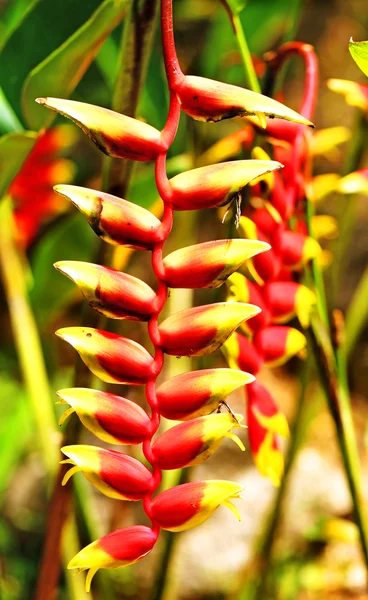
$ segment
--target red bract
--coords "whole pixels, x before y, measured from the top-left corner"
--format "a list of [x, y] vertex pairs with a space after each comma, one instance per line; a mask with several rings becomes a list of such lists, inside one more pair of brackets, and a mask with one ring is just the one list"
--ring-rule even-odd
[[[144, 208], [104, 192], [60, 184], [54, 190], [72, 201], [85, 216], [96, 234], [107, 243], [152, 251], [152, 269], [156, 279], [155, 292], [145, 283], [129, 275], [97, 265], [67, 261], [56, 263], [56, 267], [76, 282], [92, 307], [108, 317], [145, 320], [154, 355], [129, 338], [89, 327], [66, 327], [57, 334], [72, 345], [92, 372], [105, 382], [144, 385], [149, 414], [127, 399], [108, 393], [77, 388], [60, 391], [62, 402], [70, 405], [65, 417], [75, 411], [83, 423], [103, 441], [124, 444], [141, 444], [150, 469], [135, 459], [115, 451], [88, 446], [67, 446], [63, 450], [72, 466], [63, 483], [78, 469], [102, 492], [114, 498], [143, 501], [143, 506], [152, 527], [135, 526], [110, 534], [86, 547], [69, 564], [69, 568], [88, 569], [87, 587], [98, 568], [123, 566], [139, 560], [153, 548], [161, 528], [177, 531], [200, 525], [223, 503], [239, 516], [230, 499], [238, 498], [243, 486], [227, 481], [194, 482], [172, 488], [152, 498], [161, 483], [162, 469], [175, 469], [200, 463], [215, 451], [225, 436], [245, 448], [231, 430], [240, 426], [241, 416], [234, 415], [228, 405], [225, 413], [219, 412], [228, 395], [236, 388], [253, 381], [262, 364], [281, 360], [295, 351], [295, 329], [272, 325], [276, 302], [267, 303], [262, 282], [274, 280], [289, 263], [290, 241], [284, 220], [295, 200], [295, 194], [283, 205], [284, 182], [279, 176], [267, 176], [283, 167], [258, 150], [258, 159], [219, 163], [197, 168], [168, 179], [165, 166], [167, 152], [174, 141], [181, 109], [195, 118], [214, 121], [233, 116], [255, 115], [262, 126], [266, 126], [266, 115], [312, 126], [310, 120], [272, 99], [238, 87], [182, 74], [175, 52], [171, 0], [161, 0], [163, 52], [170, 97], [169, 113], [162, 132], [138, 120], [106, 109], [73, 101], [48, 98], [38, 102], [72, 119], [109, 156], [142, 161], [155, 160], [155, 182], [164, 206], [162, 222]], [[256, 224], [251, 220], [253, 208], [241, 220], [241, 230], [249, 240], [215, 240], [176, 250], [163, 259], [163, 248], [171, 229], [175, 210], [193, 210], [218, 207], [235, 201], [239, 211], [243, 188], [250, 182], [258, 196], [265, 189], [271, 199], [261, 200]], [[160, 319], [170, 287], [206, 288], [219, 286], [231, 275], [229, 288], [237, 300], [193, 307]], [[232, 369], [208, 369], [176, 376], [155, 388], [167, 354], [177, 356], [205, 356], [224, 345]], [[274, 422], [282, 422], [269, 412], [270, 402], [260, 396], [249, 415], [249, 426], [255, 418], [257, 426], [274, 431]], [[244, 286], [235, 273], [239, 267], [252, 269], [257, 283]], [[159, 428], [161, 415], [183, 421], [152, 440]], [[249, 135], [237, 137], [237, 144], [249, 141]], [[246, 294], [252, 304], [244, 303], [239, 286]], [[250, 338], [234, 332], [240, 325]], [[234, 371], [239, 367], [251, 373]], [[265, 311], [261, 317], [259, 303]]]

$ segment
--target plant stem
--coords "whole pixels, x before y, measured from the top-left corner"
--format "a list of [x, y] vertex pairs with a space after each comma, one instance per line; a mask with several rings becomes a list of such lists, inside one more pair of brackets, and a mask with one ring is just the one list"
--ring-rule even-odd
[[296, 457], [301, 447], [303, 440], [303, 434], [305, 430], [306, 392], [310, 374], [310, 359], [308, 359], [304, 367], [301, 379], [302, 385], [300, 397], [297, 403], [297, 408], [291, 428], [290, 442], [285, 459], [285, 463], [284, 474], [278, 489], [262, 534], [257, 544], [252, 563], [244, 573], [243, 578], [246, 582], [239, 597], [239, 600], [264, 600], [267, 586], [270, 562], [284, 502], [289, 483], [290, 475]]
[[368, 319], [368, 305], [367, 301], [368, 293], [368, 268], [366, 268], [355, 291], [354, 295], [349, 306], [346, 316], [345, 337], [344, 347], [340, 350], [344, 351], [347, 362]]
[[221, 0], [222, 3], [229, 18], [235, 34], [241, 55], [245, 77], [245, 82], [248, 88], [257, 93], [261, 93], [261, 88], [254, 68], [253, 63], [243, 28], [241, 20], [238, 13], [233, 12], [227, 0]]
[[27, 279], [25, 257], [22, 257], [14, 242], [13, 235], [13, 224], [10, 199], [6, 198], [1, 202], [0, 213], [0, 260], [5, 292], [7, 299], [14, 339], [26, 388], [31, 405], [37, 431], [37, 435], [47, 476], [50, 484], [55, 474], [59, 453], [58, 445], [59, 437], [56, 427], [55, 416], [52, 405], [47, 373], [44, 362], [42, 347], [37, 327], [27, 294]]
[[234, 14], [232, 20], [236, 38], [240, 51], [242, 59], [244, 70], [246, 86], [256, 93], [261, 93], [260, 85], [256, 74], [254, 68], [253, 63], [249, 49], [244, 32], [241, 20], [238, 14]]

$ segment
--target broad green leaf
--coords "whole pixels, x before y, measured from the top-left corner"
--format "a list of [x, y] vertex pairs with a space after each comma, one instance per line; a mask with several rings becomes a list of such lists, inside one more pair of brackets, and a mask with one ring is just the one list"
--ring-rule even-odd
[[8, 488], [12, 475], [16, 468], [32, 437], [32, 416], [27, 398], [23, 388], [16, 382], [8, 378], [5, 375], [0, 377], [0, 399], [2, 407], [2, 416], [0, 424], [0, 435], [1, 439], [0, 454], [0, 503], [4, 493]]
[[12, 108], [7, 101], [0, 87], [0, 135], [16, 131], [22, 131], [23, 127], [17, 118]]
[[101, 4], [101, 0], [84, 0], [80, 2], [73, 0], [37, 0], [30, 3], [21, 20], [17, 21], [15, 26], [7, 36], [0, 41], [0, 86], [9, 103], [20, 121], [23, 122], [21, 106], [21, 91], [25, 80], [29, 73], [33, 69], [51, 53], [55, 50], [89, 19], [92, 14]]
[[3, 197], [12, 181], [18, 172], [27, 156], [31, 150], [37, 138], [37, 134], [33, 132], [14, 133], [16, 132], [2, 136], [0, 139], [0, 198]]
[[354, 42], [351, 37], [349, 44], [349, 50], [354, 60], [358, 66], [363, 72], [368, 77], [368, 41]]
[[80, 213], [75, 213], [66, 219], [62, 219], [55, 227], [51, 227], [41, 239], [31, 257], [31, 267], [34, 280], [34, 284], [30, 292], [30, 297], [36, 319], [40, 324], [44, 325], [65, 306], [71, 293], [75, 291], [75, 287], [70, 280], [60, 275], [53, 266], [53, 263], [59, 260], [67, 260], [92, 261], [93, 254], [99, 239], [88, 225], [85, 219]]
[[107, 36], [117, 25], [124, 15], [126, 4], [126, 0], [105, 0], [86, 23], [85, 23], [68, 39], [30, 72], [24, 84], [22, 92], [22, 107], [27, 122], [34, 130], [47, 126], [53, 119], [55, 115], [35, 103], [35, 98], [41, 96], [47, 96], [68, 98], [90, 65]]

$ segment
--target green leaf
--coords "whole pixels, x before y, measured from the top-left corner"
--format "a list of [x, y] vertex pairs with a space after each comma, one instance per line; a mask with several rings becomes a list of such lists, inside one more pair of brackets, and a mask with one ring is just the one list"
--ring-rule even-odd
[[126, 0], [105, 0], [89, 19], [60, 46], [30, 72], [24, 84], [22, 92], [22, 107], [27, 122], [31, 128], [38, 129], [49, 125], [55, 115], [35, 103], [35, 98], [41, 96], [50, 96], [67, 98], [75, 88], [95, 57], [106, 38], [117, 25], [124, 15], [126, 4]]
[[21, 20], [17, 21], [15, 26], [7, 37], [0, 44], [0, 86], [9, 103], [20, 121], [23, 122], [21, 106], [21, 91], [25, 80], [29, 73], [33, 69], [72, 35], [80, 27], [89, 19], [91, 15], [101, 4], [101, 0], [84, 0], [80, 2], [73, 0], [38, 0], [30, 3]]
[[30, 410], [30, 406], [23, 388], [17, 383], [3, 375], [0, 380], [0, 399], [3, 410], [0, 426], [1, 445], [0, 448], [0, 503], [4, 493], [8, 488], [12, 475], [16, 468], [32, 437], [32, 415]]
[[354, 42], [351, 37], [349, 44], [349, 50], [354, 60], [358, 66], [363, 72], [368, 77], [368, 41]]
[[34, 284], [29, 294], [34, 313], [37, 321], [44, 326], [64, 307], [75, 287], [71, 281], [64, 277], [53, 267], [53, 263], [59, 260], [69, 260], [90, 261], [98, 243], [98, 238], [92, 230], [86, 223], [85, 218], [79, 213], [75, 213], [66, 219], [62, 219], [55, 227], [51, 227], [43, 237], [33, 253], [31, 259], [31, 267], [34, 280]]
[[31, 150], [37, 138], [37, 134], [33, 132], [14, 133], [16, 132], [2, 136], [0, 139], [0, 199], [4, 196], [9, 186], [21, 167], [24, 161]]
[[22, 131], [23, 127], [17, 118], [12, 108], [8, 103], [0, 87], [0, 135], [16, 131]]

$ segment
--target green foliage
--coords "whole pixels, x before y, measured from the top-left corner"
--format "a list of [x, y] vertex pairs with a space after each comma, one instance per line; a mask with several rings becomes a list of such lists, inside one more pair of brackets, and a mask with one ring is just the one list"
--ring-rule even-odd
[[351, 39], [349, 43], [349, 50], [354, 60], [358, 66], [363, 72], [364, 74], [368, 76], [368, 41], [355, 42]]
[[37, 134], [33, 132], [16, 133], [10, 133], [0, 138], [0, 200], [6, 192], [13, 179], [18, 172], [27, 156], [31, 150], [37, 138]]

